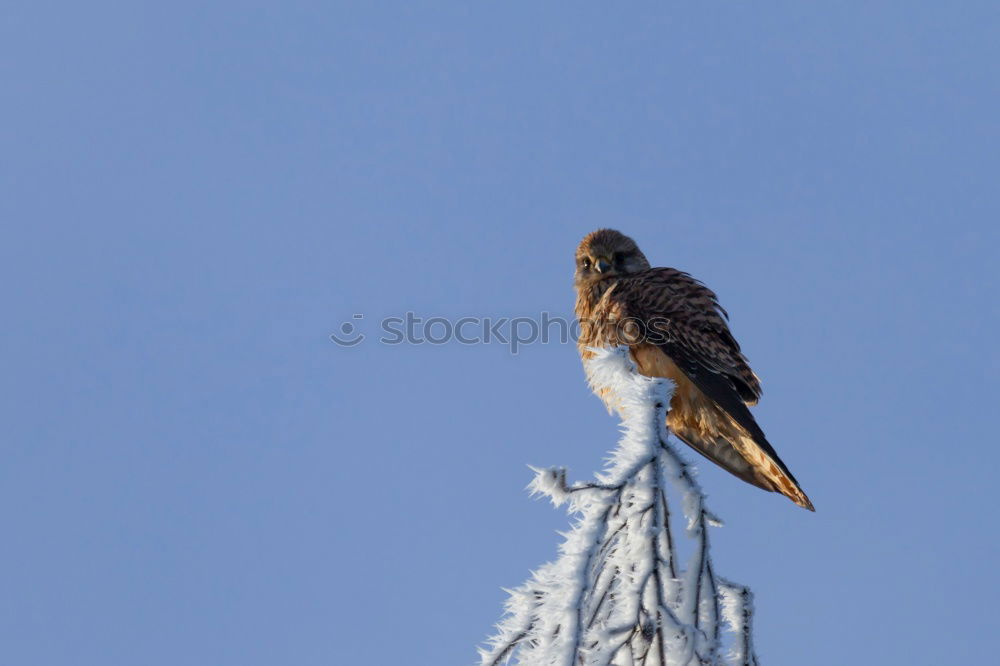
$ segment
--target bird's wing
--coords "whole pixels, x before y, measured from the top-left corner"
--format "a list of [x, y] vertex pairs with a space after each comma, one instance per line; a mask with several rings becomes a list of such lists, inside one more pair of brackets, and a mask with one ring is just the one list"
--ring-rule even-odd
[[670, 268], [653, 268], [618, 284], [614, 294], [617, 308], [624, 315], [644, 323], [646, 341], [675, 350], [675, 354], [668, 354], [680, 364], [684, 360], [693, 372], [695, 362], [713, 374], [721, 375], [735, 389], [739, 400], [751, 405], [756, 404], [761, 394], [760, 382], [730, 331], [726, 322], [727, 314], [712, 291], [686, 273]]
[[[772, 475], [768, 469], [761, 473], [778, 478], [765, 480], [778, 491], [789, 484], [780, 477], [786, 477], [795, 486], [788, 491], [804, 498], [795, 479], [769, 442], [747, 407], [757, 401], [761, 392], [759, 380], [750, 368], [726, 323], [725, 314], [713, 292], [687, 274], [670, 268], [656, 268], [619, 282], [608, 305], [615, 318], [632, 322], [635, 328], [628, 337], [637, 335], [644, 344], [653, 346], [666, 355], [698, 390], [713, 402], [744, 430], [751, 441], [733, 442], [742, 456], [755, 466], [778, 466]], [[685, 437], [686, 442], [718, 463], [718, 453], [711, 455], [717, 444], [701, 446]], [[733, 473], [745, 478], [733, 468]], [[802, 506], [809, 504], [806, 497]]]

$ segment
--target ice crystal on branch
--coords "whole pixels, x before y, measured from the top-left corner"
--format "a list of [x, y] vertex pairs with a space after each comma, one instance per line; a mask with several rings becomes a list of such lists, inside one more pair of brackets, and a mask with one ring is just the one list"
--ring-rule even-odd
[[[710, 557], [708, 528], [721, 522], [706, 509], [703, 495], [689, 467], [669, 442], [664, 420], [673, 388], [669, 380], [648, 378], [637, 373], [626, 349], [596, 350], [587, 368], [593, 390], [613, 392], [625, 430], [605, 469], [593, 481], [568, 484], [564, 468], [536, 469], [530, 492], [548, 496], [557, 507], [565, 503], [575, 522], [560, 546], [558, 559], [539, 568], [527, 582], [511, 591], [498, 632], [480, 652], [484, 666], [514, 663], [524, 666], [686, 666], [690, 664], [733, 664], [757, 666], [752, 641], [752, 598], [749, 590], [717, 576]], [[674, 539], [668, 497], [680, 497], [687, 548]], [[680, 551], [687, 550], [686, 567], [679, 561]]]

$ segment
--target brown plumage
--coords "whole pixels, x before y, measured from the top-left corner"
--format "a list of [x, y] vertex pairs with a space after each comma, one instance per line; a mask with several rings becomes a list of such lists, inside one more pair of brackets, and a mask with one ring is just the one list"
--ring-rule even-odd
[[[726, 323], [728, 317], [713, 292], [689, 275], [672, 268], [652, 268], [633, 240], [614, 230], [601, 229], [586, 236], [576, 251], [576, 313], [582, 327], [578, 346], [584, 359], [588, 356], [587, 348], [628, 345], [642, 375], [671, 378], [676, 386], [667, 419], [669, 430], [697, 451], [741, 479], [766, 490], [779, 492], [800, 506], [814, 511], [813, 505], [766, 438], [748, 408], [759, 400], [762, 388]], [[611, 396], [601, 396], [608, 403]]]

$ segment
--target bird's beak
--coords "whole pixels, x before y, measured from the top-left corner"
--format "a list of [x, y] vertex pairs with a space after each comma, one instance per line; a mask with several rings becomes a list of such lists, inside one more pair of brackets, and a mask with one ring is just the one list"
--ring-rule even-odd
[[595, 267], [598, 273], [604, 273], [608, 271], [611, 267], [611, 263], [604, 259], [605, 258], [601, 258], [596, 261]]

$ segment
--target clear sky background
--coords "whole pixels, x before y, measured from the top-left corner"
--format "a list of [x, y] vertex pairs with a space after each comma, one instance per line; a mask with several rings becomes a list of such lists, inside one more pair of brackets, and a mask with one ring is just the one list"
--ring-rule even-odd
[[[728, 524], [713, 533], [717, 569], [757, 593], [757, 641], [763, 664], [982, 664], [996, 654], [997, 534], [997, 305], [1000, 139], [1000, 6], [995, 2], [660, 2], [245, 2], [239, 3], [15, 2], [0, 19], [0, 181], [2, 336], [0, 506], [0, 663], [16, 665], [468, 664], [500, 615], [504, 592], [554, 555], [566, 514], [526, 495], [530, 465], [569, 465], [573, 479], [590, 476], [617, 438], [617, 423], [588, 392], [573, 344], [532, 345], [513, 356], [504, 345], [379, 345], [378, 318], [401, 314], [506, 317], [572, 313], [572, 252], [586, 231], [612, 225], [635, 237], [654, 264], [686, 269], [717, 291], [766, 390], [756, 416], [818, 507], [815, 515], [698, 462], [711, 506]], [[346, 350], [327, 337], [357, 313], [368, 341]]]

